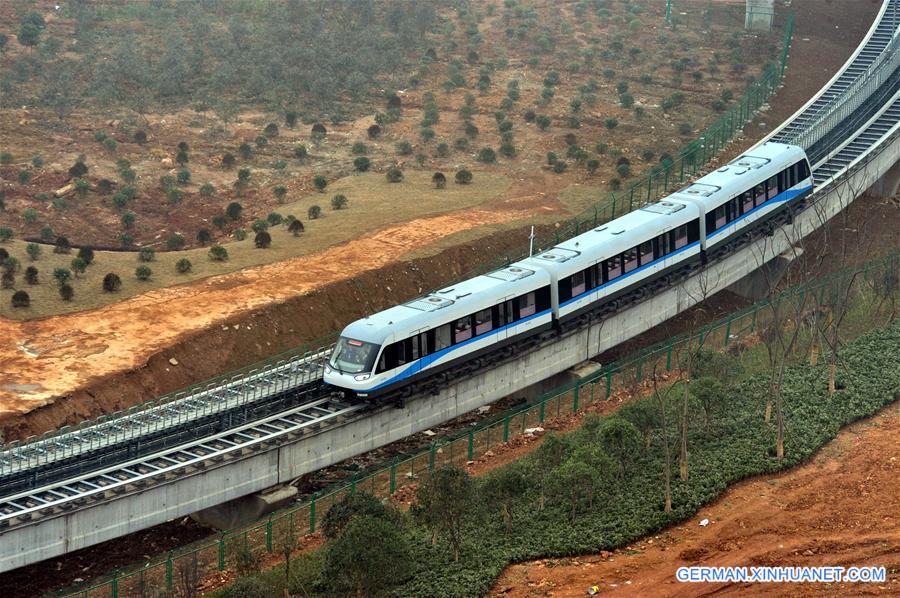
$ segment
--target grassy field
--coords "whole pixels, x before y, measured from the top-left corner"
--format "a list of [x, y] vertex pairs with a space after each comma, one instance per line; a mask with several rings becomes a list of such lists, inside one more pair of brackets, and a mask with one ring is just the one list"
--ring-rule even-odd
[[[284, 216], [293, 215], [304, 222], [305, 232], [296, 238], [282, 225], [271, 227], [272, 245], [267, 249], [254, 248], [253, 231], [248, 231], [247, 239], [224, 244], [229, 254], [229, 261], [217, 262], [208, 259], [208, 247], [175, 252], [159, 252], [149, 265], [154, 273], [148, 281], [137, 281], [134, 270], [141, 264], [135, 252], [95, 252], [95, 260], [85, 273], [71, 281], [75, 294], [74, 301], [66, 302], [60, 298], [56, 282], [52, 275], [55, 268], [68, 268], [77, 251], [67, 255], [53, 254], [51, 246], [43, 246], [43, 254], [34, 263], [27, 257], [24, 241], [11, 240], [2, 246], [21, 262], [21, 271], [17, 274], [15, 289], [0, 290], [0, 315], [16, 320], [30, 319], [98, 307], [144, 292], [308, 254], [357, 238], [364, 234], [397, 222], [397, 211], [401, 206], [405, 218], [410, 219], [477, 206], [504, 192], [510, 185], [509, 179], [502, 174], [475, 172], [472, 184], [460, 185], [451, 182], [442, 190], [435, 189], [431, 182], [431, 172], [406, 172], [402, 183], [388, 183], [382, 174], [368, 173], [349, 176], [331, 183], [324, 193], [314, 193], [279, 208], [278, 212]], [[102, 279], [109, 272], [115, 272], [122, 280], [122, 289], [116, 293], [102, 292]], [[31, 307], [12, 309], [10, 300], [14, 290], [25, 289], [31, 298]], [[25, 283], [22, 273], [30, 264], [38, 268], [40, 284], [32, 286]], [[348, 198], [347, 208], [336, 211], [330, 207], [331, 197], [341, 193]], [[183, 258], [189, 259], [194, 267], [188, 274], [178, 274], [174, 263]], [[323, 213], [318, 219], [309, 220], [306, 213], [311, 205], [320, 205]]]

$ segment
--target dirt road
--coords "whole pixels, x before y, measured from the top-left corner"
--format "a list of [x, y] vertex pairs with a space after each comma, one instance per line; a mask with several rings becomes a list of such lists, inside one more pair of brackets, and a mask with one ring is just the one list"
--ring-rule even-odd
[[[895, 403], [875, 417], [854, 424], [823, 448], [809, 463], [784, 474], [756, 478], [736, 485], [687, 522], [617, 551], [569, 559], [545, 560], [511, 566], [500, 576], [490, 596], [512, 598], [541, 596], [586, 597], [588, 588], [597, 584], [603, 597], [659, 596], [676, 597], [720, 595], [787, 596], [819, 596], [900, 595], [900, 404]], [[685, 584], [675, 581], [675, 571], [683, 566], [885, 566], [889, 575], [886, 583], [786, 584]], [[699, 525], [704, 518], [710, 520], [706, 528]]]

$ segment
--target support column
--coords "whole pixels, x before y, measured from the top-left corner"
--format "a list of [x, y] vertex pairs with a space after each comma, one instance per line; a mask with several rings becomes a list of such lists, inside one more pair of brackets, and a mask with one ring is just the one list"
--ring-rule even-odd
[[900, 183], [900, 161], [898, 161], [879, 178], [867, 192], [880, 198], [889, 198], [893, 197], [897, 194]]

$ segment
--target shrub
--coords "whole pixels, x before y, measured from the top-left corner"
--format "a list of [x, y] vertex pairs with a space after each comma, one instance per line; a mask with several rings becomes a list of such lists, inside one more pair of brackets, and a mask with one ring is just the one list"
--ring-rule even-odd
[[270, 121], [265, 127], [263, 132], [266, 137], [276, 137], [279, 133], [279, 129], [276, 123]]
[[621, 183], [620, 179], [616, 178], [614, 178], [609, 181], [609, 184], [610, 188], [614, 191], [619, 190], [621, 187]]
[[69, 240], [63, 236], [57, 237], [55, 242], [54, 253], [59, 254], [68, 254], [71, 250], [71, 246]]
[[82, 274], [86, 271], [88, 264], [85, 260], [79, 257], [77, 257], [72, 260], [70, 265], [72, 270], [75, 274], [77, 276]]
[[481, 162], [486, 163], [492, 163], [496, 161], [496, 152], [491, 148], [485, 147], [478, 151], [476, 159]]
[[241, 143], [238, 147], [238, 152], [242, 159], [246, 160], [250, 158], [252, 154], [252, 148], [249, 144], [245, 142], [246, 143]]
[[232, 233], [234, 238], [238, 241], [242, 241], [246, 239], [247, 235], [246, 231], [245, 230], [241, 228], [237, 228]]
[[145, 131], [141, 130], [136, 130], [133, 135], [133, 141], [136, 143], [141, 145], [147, 142], [147, 135]]
[[120, 278], [117, 274], [113, 273], [107, 273], [104, 277], [102, 283], [102, 287], [105, 292], [111, 293], [119, 291], [121, 289], [122, 283]]
[[455, 182], [458, 184], [470, 184], [473, 179], [473, 175], [468, 169], [462, 169], [457, 171], [455, 175]]
[[264, 230], [258, 232], [255, 236], [254, 243], [257, 248], [269, 248], [271, 245], [271, 234]]
[[267, 137], [260, 135], [255, 138], [255, 143], [257, 147], [257, 148], [261, 149], [267, 146], [268, 142], [268, 141]]
[[634, 104], [634, 100], [633, 96], [629, 93], [625, 93], [620, 96], [620, 104], [625, 108], [631, 108]]
[[83, 161], [79, 160], [68, 170], [68, 174], [70, 178], [77, 178], [85, 176], [88, 172], [88, 168]]
[[26, 224], [32, 224], [37, 221], [38, 215], [38, 211], [34, 208], [30, 207], [23, 210], [23, 219]]
[[308, 218], [312, 220], [319, 218], [321, 214], [321, 210], [320, 206], [316, 205], [311, 205], [308, 210]]
[[30, 298], [29, 294], [25, 291], [19, 290], [12, 295], [11, 302], [13, 308], [28, 308], [30, 305]]
[[285, 185], [277, 185], [272, 188], [273, 194], [279, 202], [279, 203], [283, 202], [288, 190]]
[[618, 120], [614, 117], [610, 117], [605, 120], [605, 125], [607, 129], [611, 130], [615, 128], [619, 124]]
[[2, 152], [0, 155], [0, 164], [4, 165], [8, 165], [13, 163], [14, 159], [13, 155], [9, 152]]
[[226, 208], [225, 213], [230, 219], [235, 221], [240, 219], [242, 211], [242, 207], [240, 203], [236, 202], [230, 202]]
[[18, 259], [14, 257], [8, 256], [3, 261], [2, 266], [4, 271], [13, 273], [18, 272], [20, 268], [20, 264]]
[[653, 150], [649, 149], [646, 149], [641, 152], [641, 155], [642, 159], [648, 162], [653, 160], [655, 156], [655, 154]]
[[370, 139], [374, 139], [381, 135], [381, 128], [378, 124], [374, 124], [369, 126], [367, 130], [367, 135]]
[[66, 283], [59, 287], [59, 292], [60, 296], [63, 301], [71, 301], [74, 297], [74, 290], [72, 286]]
[[567, 166], [566, 162], [562, 160], [557, 160], [552, 166], [552, 170], [556, 173], [562, 173], [566, 170]]
[[111, 153], [115, 153], [117, 149], [117, 141], [110, 137], [105, 139], [103, 143], [104, 147]]
[[177, 180], [178, 184], [184, 185], [189, 183], [191, 179], [191, 175], [190, 171], [186, 169], [183, 169], [177, 172]]
[[138, 260], [142, 262], [151, 262], [155, 260], [155, 250], [149, 247], [145, 247], [139, 250], [138, 256]]
[[360, 156], [355, 159], [353, 163], [355, 169], [359, 172], [364, 172], [368, 171], [371, 165], [370, 159], [364, 156]]
[[90, 191], [90, 184], [87, 180], [83, 179], [79, 179], [75, 181], [75, 189], [78, 194], [83, 197]]
[[446, 177], [443, 173], [439, 172], [435, 172], [432, 177], [432, 181], [436, 189], [441, 189], [445, 188], [446, 184]]
[[536, 117], [535, 121], [541, 131], [545, 130], [552, 124], [552, 119], [548, 116], [544, 115], [541, 115]]
[[17, 177], [19, 183], [23, 185], [27, 184], [31, 180], [32, 176], [31, 170], [23, 169], [18, 172]]
[[214, 245], [209, 249], [208, 254], [209, 258], [214, 261], [228, 261], [228, 254], [226, 248], [220, 245]]
[[364, 155], [369, 151], [365, 143], [358, 141], [352, 145], [351, 149], [351, 153], [358, 155]]
[[135, 276], [138, 280], [142, 281], [146, 281], [150, 279], [152, 272], [151, 268], [145, 265], [141, 265], [136, 268], [135, 272]]
[[628, 178], [631, 174], [630, 164], [620, 164], [616, 167], [616, 171], [621, 178]]
[[201, 228], [198, 232], [196, 237], [198, 242], [201, 246], [205, 246], [211, 242], [212, 238], [211, 234], [209, 230], [205, 228]]
[[262, 219], [258, 219], [250, 226], [254, 233], [257, 233], [268, 229], [269, 225], [267, 221]]
[[316, 175], [313, 180], [314, 184], [316, 188], [319, 192], [323, 192], [327, 185], [327, 180], [325, 176], [321, 175]]
[[304, 225], [299, 219], [295, 219], [291, 221], [288, 227], [288, 231], [295, 237], [304, 231]]
[[308, 151], [306, 145], [301, 144], [294, 147], [294, 157], [300, 160], [304, 160], [308, 155]]
[[37, 268], [33, 266], [28, 266], [24, 273], [24, 278], [27, 284], [31, 285], [35, 285], [39, 283], [39, 273]]
[[691, 134], [692, 128], [689, 123], [681, 123], [678, 127], [679, 134], [683, 136], [687, 136]]
[[183, 274], [191, 272], [192, 268], [192, 263], [186, 258], [182, 258], [177, 261], [175, 266], [178, 273]]
[[413, 153], [413, 149], [411, 144], [407, 141], [403, 141], [398, 143], [396, 147], [396, 151], [398, 155], [409, 155]]
[[209, 197], [215, 194], [215, 189], [214, 185], [209, 182], [205, 182], [199, 189], [200, 195], [205, 197]]
[[346, 196], [342, 194], [339, 194], [334, 196], [331, 200], [331, 207], [335, 210], [339, 210], [345, 208], [348, 202]]
[[41, 228], [40, 235], [42, 240], [49, 241], [54, 238], [54, 233], [53, 229], [49, 225], [45, 225], [45, 226]]
[[396, 167], [391, 167], [386, 173], [386, 180], [391, 183], [400, 183], [403, 179], [403, 174], [401, 170]]
[[40, 256], [42, 252], [42, 249], [39, 244], [35, 243], [28, 243], [26, 246], [26, 252], [32, 261], [36, 261]]
[[104, 130], [95, 131], [93, 137], [96, 142], [101, 143], [107, 138], [107, 134]]
[[595, 159], [591, 159], [586, 162], [586, 167], [589, 173], [592, 175], [598, 170], [600, 164], [599, 160]]
[[454, 142], [454, 147], [459, 150], [463, 150], [467, 149], [469, 142], [467, 138], [463, 137], [461, 138], [457, 138]]
[[59, 267], [54, 269], [53, 276], [56, 281], [60, 285], [67, 283], [71, 279], [72, 275], [70, 270], [66, 268]]

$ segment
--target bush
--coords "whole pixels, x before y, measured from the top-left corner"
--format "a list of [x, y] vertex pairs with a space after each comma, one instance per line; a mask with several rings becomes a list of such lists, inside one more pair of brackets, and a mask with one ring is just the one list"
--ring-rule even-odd
[[245, 577], [239, 577], [230, 585], [224, 588], [219, 594], [220, 598], [268, 598], [274, 595], [274, 589], [261, 578], [257, 577]]
[[279, 133], [279, 129], [276, 123], [271, 122], [266, 125], [263, 132], [266, 137], [276, 137]]
[[455, 175], [455, 182], [458, 184], [467, 184], [471, 183], [473, 179], [473, 175], [468, 169], [462, 169], [457, 171]]
[[331, 205], [332, 209], [337, 210], [343, 209], [347, 205], [348, 201], [345, 195], [339, 194], [334, 196], [331, 200]]
[[53, 278], [55, 278], [57, 283], [61, 285], [66, 284], [72, 277], [72, 272], [67, 268], [53, 268]]
[[407, 141], [403, 141], [398, 143], [396, 147], [396, 151], [398, 155], [409, 155], [413, 153], [413, 149], [411, 144]]
[[364, 155], [369, 151], [365, 143], [358, 141], [352, 145], [351, 149], [351, 153], [357, 155]]
[[436, 189], [441, 189], [445, 188], [446, 184], [446, 177], [443, 173], [439, 172], [435, 172], [432, 177], [432, 181]]
[[614, 178], [609, 181], [609, 185], [612, 190], [615, 191], [620, 189], [621, 187], [621, 180], [617, 178]]
[[13, 230], [9, 227], [0, 226], [0, 243], [5, 242], [13, 238], [14, 234]]
[[42, 227], [40, 232], [41, 240], [48, 241], [54, 238], [54, 233], [53, 228], [48, 225]]
[[241, 218], [242, 211], [242, 207], [240, 203], [236, 202], [230, 202], [226, 208], [225, 213], [231, 220], [235, 221]]
[[321, 210], [320, 206], [316, 205], [311, 205], [308, 210], [308, 218], [312, 220], [319, 218], [321, 214]]
[[364, 156], [360, 156], [355, 159], [353, 163], [355, 169], [359, 172], [364, 172], [368, 171], [371, 165], [370, 159]]
[[185, 185], [189, 183], [191, 179], [191, 175], [190, 171], [186, 169], [183, 169], [177, 172], [177, 180], [178, 184]]
[[138, 280], [143, 281], [149, 280], [152, 274], [152, 271], [150, 267], [145, 265], [141, 265], [136, 268], [135, 272], [135, 276]]
[[148, 247], [140, 249], [138, 256], [138, 260], [141, 262], [151, 262], [155, 260], [155, 249]]
[[369, 126], [367, 130], [367, 136], [371, 139], [376, 139], [381, 133], [381, 128], [378, 124], [374, 124]]
[[454, 147], [459, 150], [463, 150], [467, 149], [469, 142], [468, 138], [463, 137], [461, 138], [457, 138], [454, 142]]
[[38, 213], [36, 209], [30, 207], [23, 210], [23, 219], [26, 224], [32, 224], [36, 221], [38, 217]]
[[683, 136], [687, 136], [691, 134], [692, 128], [689, 123], [681, 123], [678, 127], [679, 134]]
[[198, 232], [196, 237], [198, 242], [201, 246], [205, 246], [211, 242], [212, 238], [211, 234], [209, 230], [205, 228], [201, 228]]
[[403, 174], [401, 170], [396, 167], [391, 167], [386, 173], [386, 180], [390, 183], [400, 183], [403, 179]]
[[55, 242], [54, 253], [59, 254], [68, 254], [71, 250], [71, 246], [69, 240], [63, 236], [57, 237]]
[[226, 248], [220, 245], [214, 245], [209, 249], [208, 254], [209, 258], [214, 261], [228, 261], [228, 254]]
[[619, 164], [616, 168], [618, 175], [623, 178], [628, 178], [631, 174], [630, 165], [623, 163], [624, 164]]
[[30, 170], [25, 169], [18, 171], [17, 177], [20, 184], [24, 185], [28, 183], [32, 178], [32, 174]]
[[607, 129], [611, 130], [618, 126], [619, 122], [615, 117], [610, 117], [605, 120], [605, 125]]
[[30, 298], [29, 294], [25, 291], [19, 290], [12, 295], [11, 302], [13, 308], [28, 308], [30, 305]]
[[252, 148], [249, 143], [241, 143], [238, 147], [238, 153], [242, 159], [247, 160], [251, 158], [252, 152]]
[[562, 160], [557, 160], [552, 166], [553, 171], [558, 174], [563, 173], [567, 168], [567, 163]]
[[184, 236], [178, 233], [174, 233], [167, 239], [166, 243], [167, 249], [171, 251], [175, 251], [183, 249], [186, 243]]
[[215, 189], [214, 185], [209, 182], [205, 182], [200, 188], [199, 191], [200, 195], [205, 197], [209, 197], [215, 194]]
[[33, 266], [28, 266], [24, 273], [24, 278], [26, 283], [30, 285], [34, 285], [39, 284], [39, 272], [37, 268]]
[[316, 188], [319, 192], [323, 192], [327, 185], [327, 180], [325, 176], [321, 175], [316, 175], [313, 180], [314, 184]]
[[72, 286], [68, 284], [64, 284], [59, 287], [59, 293], [62, 300], [67, 302], [73, 300], [75, 292]]
[[72, 260], [70, 265], [72, 270], [76, 276], [83, 274], [86, 270], [88, 265], [86, 261], [81, 258], [77, 257]]
[[476, 159], [481, 162], [486, 163], [492, 163], [496, 161], [496, 152], [491, 148], [485, 147], [478, 151]]
[[36, 261], [41, 255], [41, 246], [36, 243], [30, 243], [25, 246], [25, 253], [27, 253], [29, 258], [31, 258], [31, 261]]
[[294, 147], [294, 157], [300, 160], [304, 160], [308, 155], [308, 151], [306, 145], [301, 144]]
[[267, 137], [260, 135], [255, 138], [255, 143], [257, 147], [257, 148], [261, 149], [267, 146], [268, 142], [268, 141]]
[[293, 219], [288, 226], [288, 230], [294, 237], [299, 236], [300, 233], [304, 232], [304, 226], [302, 222], [297, 219]]
[[271, 234], [264, 230], [256, 233], [254, 240], [254, 243], [257, 248], [270, 248], [272, 240]]
[[177, 272], [181, 274], [185, 274], [191, 272], [192, 268], [192, 263], [186, 258], [182, 258], [177, 261], [175, 266]]
[[599, 160], [595, 159], [591, 159], [586, 162], [586, 167], [589, 173], [592, 175], [597, 171], [600, 165]]
[[261, 219], [256, 219], [251, 226], [251, 228], [255, 234], [256, 233], [267, 230], [269, 226], [268, 221]]
[[545, 130], [551, 125], [552, 121], [550, 117], [545, 115], [541, 115], [536, 117], [535, 121], [541, 131]]
[[145, 131], [141, 130], [136, 130], [133, 135], [133, 141], [138, 144], [141, 145], [147, 142], [147, 135]]
[[85, 176], [88, 172], [88, 168], [83, 161], [79, 160], [73, 166], [69, 168], [68, 172], [69, 178], [77, 178]]
[[106, 292], [111, 293], [119, 291], [121, 289], [122, 283], [120, 278], [117, 274], [113, 273], [107, 273], [104, 277], [102, 283], [102, 289]]

